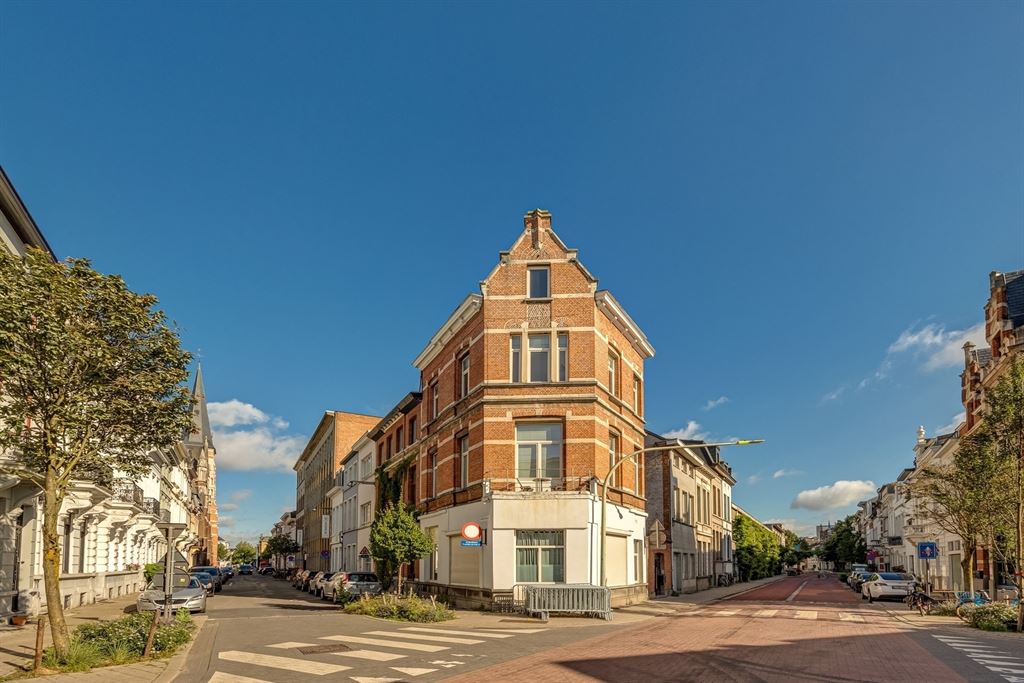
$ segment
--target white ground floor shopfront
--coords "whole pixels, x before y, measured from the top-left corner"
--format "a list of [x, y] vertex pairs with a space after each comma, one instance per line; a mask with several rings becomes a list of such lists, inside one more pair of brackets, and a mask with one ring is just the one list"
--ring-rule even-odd
[[[420, 525], [435, 541], [435, 551], [419, 562], [414, 571], [414, 580], [421, 591], [448, 596], [465, 605], [490, 605], [498, 594], [511, 593], [516, 585], [536, 583], [600, 585], [600, 498], [590, 493], [549, 492], [536, 494], [517, 492], [491, 492], [481, 500], [422, 515]], [[608, 585], [613, 589], [613, 604], [629, 604], [647, 599], [645, 511], [609, 503], [607, 510], [606, 552]], [[463, 526], [471, 522], [481, 526], [483, 533], [481, 546], [464, 545], [461, 533]]]

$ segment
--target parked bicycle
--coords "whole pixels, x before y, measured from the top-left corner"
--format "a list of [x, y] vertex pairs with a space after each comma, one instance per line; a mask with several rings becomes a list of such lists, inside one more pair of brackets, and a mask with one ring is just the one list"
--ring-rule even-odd
[[730, 586], [734, 583], [734, 578], [732, 574], [723, 573], [718, 575], [717, 585], [721, 587]]
[[908, 605], [908, 609], [917, 609], [920, 615], [924, 616], [930, 612], [932, 608], [938, 601], [919, 589], [913, 589], [903, 601]]
[[[993, 603], [991, 596], [985, 591], [976, 591], [973, 597], [970, 592], [961, 592], [955, 593], [957, 601], [956, 613], [958, 617], [967, 622], [971, 608]], [[1014, 608], [1018, 607], [1020, 603], [1020, 598], [1007, 599], [1000, 601]]]

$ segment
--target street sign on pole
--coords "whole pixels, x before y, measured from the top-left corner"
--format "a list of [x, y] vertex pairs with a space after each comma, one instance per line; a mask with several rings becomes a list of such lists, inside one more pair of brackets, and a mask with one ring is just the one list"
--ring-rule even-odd
[[934, 559], [938, 557], [938, 550], [936, 542], [920, 542], [917, 544], [918, 554], [918, 558], [926, 560]]
[[460, 542], [461, 546], [466, 547], [478, 547], [482, 546], [482, 540], [461, 540]]

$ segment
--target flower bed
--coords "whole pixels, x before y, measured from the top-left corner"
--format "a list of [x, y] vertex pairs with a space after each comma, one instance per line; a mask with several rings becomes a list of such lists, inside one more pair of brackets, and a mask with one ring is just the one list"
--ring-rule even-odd
[[370, 616], [405, 621], [422, 623], [446, 621], [454, 618], [455, 614], [445, 603], [437, 602], [433, 595], [427, 600], [414, 596], [407, 596], [401, 597], [385, 594], [372, 597], [365, 596], [347, 603], [344, 608], [345, 613]]
[[[67, 655], [63, 658], [58, 657], [53, 648], [49, 648], [44, 652], [43, 665], [46, 669], [69, 672], [87, 671], [96, 667], [131, 663], [142, 659], [148, 634], [154, 615], [149, 612], [132, 614], [117, 620], [81, 625], [74, 630]], [[188, 612], [181, 609], [172, 622], [159, 624], [154, 636], [152, 655], [156, 657], [168, 657], [191, 639], [194, 625]]]

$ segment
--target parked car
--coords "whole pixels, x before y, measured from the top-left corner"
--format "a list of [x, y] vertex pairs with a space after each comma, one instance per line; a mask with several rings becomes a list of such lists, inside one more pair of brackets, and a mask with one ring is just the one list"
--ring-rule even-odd
[[248, 564], [242, 564], [239, 568], [239, 575], [253, 575], [253, 570], [252, 565]]
[[[202, 613], [206, 611], [207, 592], [199, 580], [188, 575], [175, 575], [175, 584], [172, 590], [171, 603], [173, 610], [186, 609], [194, 613]], [[166, 599], [162, 575], [156, 575], [137, 599], [137, 608], [139, 612], [162, 610]]]
[[220, 567], [221, 572], [225, 575], [225, 582], [229, 581], [230, 579], [234, 577], [235, 571], [233, 565], [227, 564]]
[[915, 580], [913, 576], [909, 574], [892, 572], [870, 573], [862, 583], [861, 590], [862, 598], [872, 602], [877, 599], [888, 598], [896, 598], [903, 599], [914, 588]]
[[868, 572], [857, 572], [852, 572], [848, 578], [848, 582], [852, 590], [859, 593], [861, 589], [861, 584], [866, 577], [870, 575]]
[[188, 573], [203, 572], [211, 575], [216, 579], [215, 592], [221, 592], [223, 586], [226, 582], [226, 576], [219, 567], [207, 566], [198, 566], [190, 569]]
[[317, 581], [322, 577], [325, 572], [320, 571], [320, 572], [311, 573], [306, 582], [304, 589], [305, 590], [310, 593], [313, 593]]
[[323, 589], [323, 597], [329, 597], [336, 602], [354, 598], [363, 594], [376, 595], [383, 592], [383, 587], [375, 573], [363, 572], [337, 572], [325, 585]]
[[193, 572], [188, 575], [196, 579], [197, 579], [206, 591], [208, 596], [212, 596], [216, 590], [215, 581], [213, 575], [205, 572]]
[[324, 597], [323, 588], [335, 573], [333, 572], [322, 572], [318, 574], [311, 587], [310, 592], [319, 597]]
[[305, 577], [308, 574], [309, 570], [301, 569], [292, 574], [291, 581], [293, 587], [300, 588]]
[[300, 574], [297, 580], [296, 587], [303, 591], [308, 591], [310, 583], [315, 577], [316, 572], [310, 570], [306, 570]]
[[273, 575], [275, 570], [270, 566], [259, 568], [258, 573], [261, 575]]

